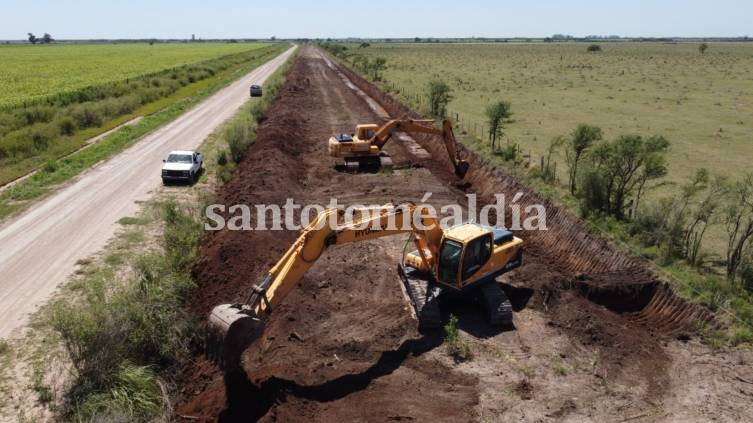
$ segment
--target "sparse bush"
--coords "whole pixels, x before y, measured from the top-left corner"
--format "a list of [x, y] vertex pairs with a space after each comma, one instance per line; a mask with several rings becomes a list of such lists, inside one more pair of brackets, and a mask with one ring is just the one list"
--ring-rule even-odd
[[458, 317], [451, 313], [448, 323], [444, 326], [445, 336], [444, 342], [446, 346], [448, 354], [453, 357], [455, 361], [459, 362], [471, 360], [473, 356], [470, 346], [461, 340], [458, 328]]
[[61, 119], [58, 123], [58, 126], [60, 130], [60, 134], [68, 136], [73, 135], [76, 129], [76, 124], [72, 117], [66, 116]]
[[111, 389], [88, 396], [78, 408], [75, 416], [77, 421], [148, 421], [159, 412], [162, 404], [162, 394], [157, 382], [157, 378], [153, 371], [146, 366], [122, 365], [114, 376]]
[[31, 140], [34, 150], [41, 153], [47, 149], [52, 141], [56, 138], [58, 131], [50, 124], [46, 125], [36, 125], [29, 130], [28, 134], [29, 134], [28, 138]]
[[227, 154], [225, 150], [220, 150], [217, 155], [217, 164], [220, 166], [225, 166], [228, 162], [227, 158]]
[[53, 161], [46, 163], [42, 169], [42, 171], [49, 174], [49, 173], [53, 173], [57, 171], [58, 167], [57, 163]]
[[504, 135], [504, 126], [509, 120], [512, 115], [510, 102], [505, 101], [499, 101], [488, 106], [485, 112], [487, 118], [489, 139], [493, 152], [497, 147], [497, 140]]
[[753, 331], [749, 327], [741, 325], [737, 325], [732, 328], [732, 335], [730, 341], [731, 345], [738, 345], [744, 343], [753, 343]]
[[441, 119], [445, 117], [447, 112], [447, 106], [452, 99], [452, 95], [451, 94], [452, 90], [445, 82], [436, 80], [434, 81], [430, 81], [428, 85], [428, 93], [429, 111], [431, 116], [438, 119]]
[[571, 135], [568, 141], [566, 151], [566, 158], [569, 168], [569, 179], [570, 191], [573, 195], [576, 191], [577, 173], [578, 164], [584, 153], [596, 142], [602, 140], [602, 133], [599, 127], [581, 124], [574, 131]]
[[50, 121], [55, 115], [55, 111], [52, 107], [48, 106], [40, 105], [35, 105], [22, 109], [21, 113], [22, 113], [25, 123], [25, 125], [32, 125], [38, 123], [45, 123]]
[[494, 153], [499, 156], [504, 160], [509, 162], [518, 163], [520, 159], [521, 150], [517, 143], [511, 143], [513, 144], [508, 144]]
[[238, 122], [229, 126], [224, 132], [223, 136], [229, 147], [231, 156], [234, 162], [239, 163], [243, 159], [250, 144], [250, 129], [242, 122]]
[[73, 116], [76, 121], [79, 128], [97, 127], [102, 125], [102, 117], [100, 111], [96, 110], [92, 105], [84, 105], [73, 111]]

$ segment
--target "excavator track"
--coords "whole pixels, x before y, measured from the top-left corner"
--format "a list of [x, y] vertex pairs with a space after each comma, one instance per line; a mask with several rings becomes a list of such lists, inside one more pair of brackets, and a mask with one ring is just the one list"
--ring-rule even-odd
[[427, 279], [425, 273], [409, 266], [398, 265], [398, 272], [414, 309], [419, 325], [419, 330], [427, 330], [439, 328], [442, 326], [441, 316], [439, 302], [439, 297], [441, 293], [441, 288]]
[[483, 302], [488, 315], [489, 324], [496, 326], [511, 326], [513, 322], [513, 312], [512, 305], [499, 283], [494, 282], [490, 282], [483, 285], [479, 288], [480, 297]]

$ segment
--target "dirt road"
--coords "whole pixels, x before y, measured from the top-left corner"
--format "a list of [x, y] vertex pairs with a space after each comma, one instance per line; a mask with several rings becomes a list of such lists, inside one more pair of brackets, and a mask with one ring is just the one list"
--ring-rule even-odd
[[[472, 190], [482, 197], [497, 192], [523, 191], [527, 201], [541, 201], [548, 206], [553, 228], [545, 234], [523, 233], [527, 253], [524, 266], [507, 276], [515, 308], [515, 330], [500, 331], [487, 325], [477, 307], [456, 305], [442, 311], [459, 315], [462, 337], [474, 353], [473, 360], [457, 364], [443, 351], [441, 334], [418, 334], [401, 293], [395, 267], [405, 240], [394, 237], [329, 249], [269, 318], [265, 335], [242, 355], [243, 374], [225, 373], [199, 355], [183, 373], [174, 410], [187, 421], [399, 421], [667, 421], [744, 420], [752, 411], [753, 355], [748, 348], [713, 350], [700, 342], [687, 324], [707, 318], [704, 311], [682, 302], [644, 270], [640, 261], [620, 253], [586, 231], [572, 215], [543, 200], [513, 179], [473, 157]], [[283, 204], [288, 197], [300, 204], [326, 204], [334, 196], [343, 204], [382, 204], [390, 200], [416, 200], [429, 190], [435, 208], [448, 203], [464, 204], [463, 193], [452, 184], [452, 170], [439, 152], [422, 161], [396, 141], [386, 145], [398, 171], [351, 175], [337, 172], [326, 152], [326, 139], [333, 133], [351, 131], [354, 124], [382, 119], [353, 83], [381, 104], [394, 118], [412, 114], [360, 79], [345, 83], [340, 72], [312, 48], [304, 49], [283, 90], [258, 131], [258, 139], [230, 181], [216, 194], [220, 204]], [[202, 245], [200, 262], [194, 271], [200, 289], [189, 305], [198, 316], [205, 317], [213, 305], [240, 300], [297, 236], [293, 231], [223, 231], [215, 233]], [[433, 150], [429, 140], [418, 140], [427, 151]], [[399, 169], [407, 161], [421, 166]]]
[[260, 66], [202, 102], [177, 119], [145, 137], [121, 154], [96, 166], [59, 191], [30, 208], [25, 214], [5, 223], [0, 229], [0, 308], [3, 312], [3, 318], [0, 322], [0, 338], [10, 337], [15, 329], [25, 325], [30, 313], [46, 300], [74, 269], [76, 261], [100, 250], [114, 233], [119, 219], [137, 212], [139, 201], [148, 199], [152, 190], [160, 184], [161, 161], [169, 151], [176, 149], [191, 149], [196, 147], [219, 125], [234, 114], [241, 105], [249, 99], [248, 88], [251, 84], [261, 84], [294, 52], [292, 47], [274, 59]]

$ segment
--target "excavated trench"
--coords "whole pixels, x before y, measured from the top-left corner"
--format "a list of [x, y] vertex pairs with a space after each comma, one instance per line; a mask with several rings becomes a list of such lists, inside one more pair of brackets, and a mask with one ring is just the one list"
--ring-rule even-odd
[[[426, 137], [415, 137], [416, 143], [432, 157], [415, 157], [413, 148], [392, 147], [396, 162], [417, 162], [423, 169], [386, 175], [348, 175], [336, 172], [325, 158], [325, 141], [333, 131], [348, 132], [354, 123], [388, 116], [418, 118], [417, 114], [330, 58], [321, 63], [323, 54], [306, 47], [259, 130], [257, 141], [230, 181], [218, 193], [218, 202], [226, 204], [283, 204], [285, 199], [298, 194], [298, 200], [321, 203], [324, 198], [336, 195], [359, 200], [412, 199], [427, 191], [437, 191], [438, 202], [463, 204], [465, 193], [477, 193], [480, 207], [493, 201], [495, 192], [510, 198], [521, 192], [520, 205], [542, 204], [546, 207], [548, 231], [525, 231], [526, 257], [523, 267], [510, 274], [506, 289], [517, 312], [529, 306], [547, 312], [553, 326], [599, 351], [611, 374], [619, 374], [624, 363], [639, 362], [650, 393], [657, 396], [666, 388], [667, 357], [654, 337], [690, 333], [698, 322], [713, 318], [707, 310], [680, 300], [666, 284], [648, 270], [646, 261], [618, 251], [583, 227], [578, 218], [517, 182], [515, 178], [465, 148], [463, 154], [471, 164], [467, 185], [459, 189], [451, 167], [444, 157], [443, 146]], [[227, 369], [220, 381], [217, 368], [200, 356], [183, 377], [184, 395], [178, 400], [177, 413], [193, 421], [283, 421], [385, 420], [396, 420], [469, 421], [479, 400], [478, 379], [422, 357], [443, 342], [439, 334], [418, 334], [398, 290], [394, 264], [384, 256], [395, 254], [388, 242], [329, 250], [269, 319], [265, 336], [239, 358], [241, 368]], [[201, 248], [201, 259], [194, 272], [200, 290], [189, 306], [197, 316], [205, 316], [214, 305], [242, 299], [260, 274], [296, 239], [293, 231], [223, 231], [213, 234]], [[461, 316], [461, 329], [480, 338], [495, 336], [500, 330], [487, 326], [474, 306], [460, 304], [443, 311]], [[343, 84], [342, 75], [351, 83]]]

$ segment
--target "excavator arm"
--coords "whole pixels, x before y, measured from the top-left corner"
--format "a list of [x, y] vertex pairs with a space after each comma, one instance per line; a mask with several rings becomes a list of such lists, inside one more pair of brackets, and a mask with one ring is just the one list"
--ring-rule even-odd
[[426, 126], [426, 124], [432, 125], [433, 120], [390, 120], [379, 128], [374, 134], [370, 142], [381, 150], [396, 131], [400, 131], [408, 133], [422, 133], [441, 136], [445, 145], [449, 158], [453, 165], [457, 177], [464, 178], [470, 164], [460, 158], [460, 153], [457, 142], [452, 127], [452, 123], [446, 118], [442, 124], [442, 128], [440, 129], [430, 126]]
[[332, 245], [339, 245], [363, 241], [410, 232], [416, 232], [415, 242], [420, 252], [429, 251], [436, 258], [438, 246], [441, 241], [442, 231], [436, 218], [428, 214], [427, 210], [412, 203], [403, 203], [395, 206], [391, 205], [375, 209], [364, 209], [361, 213], [361, 217], [347, 223], [342, 223], [344, 211], [340, 209], [329, 209], [321, 212], [311, 224], [303, 230], [296, 241], [273, 267], [264, 275], [259, 284], [255, 285], [246, 304], [257, 317], [270, 311], [283, 300], [328, 247]]

